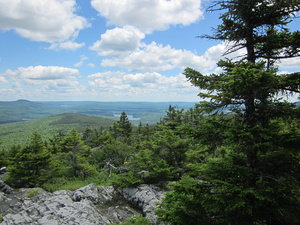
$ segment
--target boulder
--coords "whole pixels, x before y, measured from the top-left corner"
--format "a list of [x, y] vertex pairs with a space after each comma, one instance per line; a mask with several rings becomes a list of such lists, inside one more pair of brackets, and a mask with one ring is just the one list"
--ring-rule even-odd
[[124, 198], [134, 206], [142, 211], [143, 215], [145, 215], [152, 224], [163, 224], [158, 222], [157, 221], [157, 217], [154, 213], [154, 212], [157, 207], [157, 203], [159, 203], [164, 195], [164, 192], [158, 187], [154, 185], [149, 185], [143, 184], [141, 185], [133, 188], [133, 187], [122, 189], [121, 192]]
[[1, 179], [0, 182], [0, 192], [3, 192], [8, 194], [11, 193], [11, 192], [13, 189], [2, 181]]

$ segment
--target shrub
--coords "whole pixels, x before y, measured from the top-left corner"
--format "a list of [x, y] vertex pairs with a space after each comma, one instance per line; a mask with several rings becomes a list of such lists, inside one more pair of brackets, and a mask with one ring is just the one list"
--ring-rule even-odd
[[28, 191], [27, 190], [26, 197], [30, 198], [35, 196], [38, 195], [40, 190], [38, 189], [32, 189]]
[[[133, 217], [127, 219], [122, 223], [120, 224], [123, 225], [151, 225], [150, 221], [146, 218], [141, 216], [142, 215], [136, 215], [132, 216]], [[118, 225], [116, 224], [111, 224], [114, 225]]]

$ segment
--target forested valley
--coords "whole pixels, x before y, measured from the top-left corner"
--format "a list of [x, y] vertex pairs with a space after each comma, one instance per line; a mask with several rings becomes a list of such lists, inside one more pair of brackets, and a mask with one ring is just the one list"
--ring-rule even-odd
[[225, 41], [229, 43], [227, 53], [235, 52], [240, 49], [246, 49], [245, 54], [236, 59], [227, 59], [219, 61], [218, 66], [223, 71], [219, 74], [206, 75], [191, 68], [186, 68], [184, 74], [191, 83], [200, 89], [199, 97], [208, 101], [202, 101], [189, 110], [183, 110], [171, 105], [157, 125], [151, 126], [144, 124], [133, 126], [124, 111], [121, 115], [120, 119], [108, 128], [88, 129], [79, 133], [75, 128], [66, 133], [58, 133], [48, 140], [43, 140], [38, 133], [33, 133], [30, 143], [26, 147], [15, 146], [8, 151], [1, 151], [0, 166], [8, 167], [9, 175], [5, 181], [13, 187], [33, 187], [38, 186], [50, 191], [60, 188], [73, 188], [90, 183], [109, 185], [120, 188], [142, 184], [157, 184], [165, 187], [167, 191], [156, 212], [160, 220], [167, 224], [182, 225], [209, 224], [256, 225], [295, 225], [300, 223], [300, 107], [284, 99], [289, 96], [300, 93], [300, 72], [281, 74], [276, 64], [279, 60], [300, 57], [300, 32], [288, 30], [288, 24], [299, 15], [300, 0], [280, 1], [240, 0], [226, 1], [216, 1], [208, 10], [213, 12], [221, 10], [221, 23], [211, 36], [206, 35], [200, 37]]

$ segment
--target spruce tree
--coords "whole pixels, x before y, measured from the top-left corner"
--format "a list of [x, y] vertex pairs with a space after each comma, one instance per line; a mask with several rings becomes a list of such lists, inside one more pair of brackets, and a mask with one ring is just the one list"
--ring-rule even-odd
[[10, 157], [9, 174], [9, 183], [16, 187], [33, 187], [38, 186], [43, 184], [47, 178], [47, 171], [50, 160], [51, 155], [45, 146], [43, 141], [40, 135], [36, 133], [33, 133], [31, 140], [28, 146], [22, 148], [19, 146], [15, 146], [11, 149], [9, 153]]
[[[220, 155], [212, 154], [217, 150], [209, 148], [211, 154], [203, 160], [203, 164], [195, 164], [195, 158], [189, 166], [195, 171], [191, 173], [193, 178], [185, 178], [174, 185], [174, 190], [167, 194], [158, 213], [162, 220], [175, 224], [233, 224], [300, 224], [300, 196], [299, 187], [300, 183], [299, 146], [300, 142], [299, 129], [299, 110], [294, 104], [280, 101], [275, 98], [278, 94], [286, 96], [300, 92], [300, 73], [296, 72], [291, 74], [279, 75], [275, 63], [280, 59], [285, 59], [300, 56], [299, 31], [290, 32], [288, 25], [300, 9], [300, 0], [291, 0], [287, 1], [277, 0], [264, 1], [260, 0], [225, 0], [216, 2], [209, 10], [224, 10], [220, 17], [222, 24], [218, 26], [213, 35], [206, 35], [202, 37], [226, 41], [232, 44], [225, 54], [244, 48], [247, 53], [236, 61], [230, 60], [219, 61], [218, 66], [223, 69], [223, 73], [206, 76], [195, 70], [187, 68], [184, 73], [191, 83], [203, 90], [198, 96], [211, 100], [207, 102], [202, 102], [202, 109], [208, 114], [208, 118], [212, 118], [224, 109], [229, 110], [232, 114], [232, 124], [224, 130], [225, 138], [217, 148], [222, 148], [224, 153]], [[188, 156], [203, 157], [203, 152], [207, 151], [207, 146], [201, 144], [199, 149], [192, 149], [188, 152]], [[298, 127], [292, 131], [291, 123]], [[203, 218], [203, 223], [198, 218]]]
[[132, 132], [132, 125], [128, 118], [127, 114], [124, 112], [122, 112], [120, 116], [120, 120], [113, 124], [113, 125], [111, 129], [114, 134], [114, 135], [117, 140], [126, 139], [125, 141], [128, 141], [128, 137], [129, 138]]

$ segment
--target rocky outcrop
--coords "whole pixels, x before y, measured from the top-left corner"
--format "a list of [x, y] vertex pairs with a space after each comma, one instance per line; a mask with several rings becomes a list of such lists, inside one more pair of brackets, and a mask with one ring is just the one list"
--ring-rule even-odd
[[58, 191], [51, 193], [39, 188], [31, 189], [23, 189], [15, 190], [9, 193], [0, 192], [0, 215], [4, 216], [0, 224], [3, 225], [23, 225], [27, 224], [34, 225], [90, 225], [119, 223], [132, 216], [141, 213], [146, 216], [154, 224], [158, 224], [154, 215], [155, 202], [159, 201], [163, 194], [158, 188], [152, 185], [142, 185], [136, 188], [127, 188], [116, 192], [112, 186], [104, 187], [98, 187], [91, 184], [75, 191]]
[[0, 192], [3, 192], [8, 194], [12, 192], [12, 188], [6, 184], [1, 180], [0, 181]]
[[164, 194], [161, 190], [161, 189], [154, 185], [141, 185], [135, 188], [126, 188], [120, 191], [125, 199], [131, 204], [137, 208], [139, 208], [152, 224], [158, 224], [156, 214], [155, 216], [154, 211], [157, 207], [157, 204], [162, 198]]

